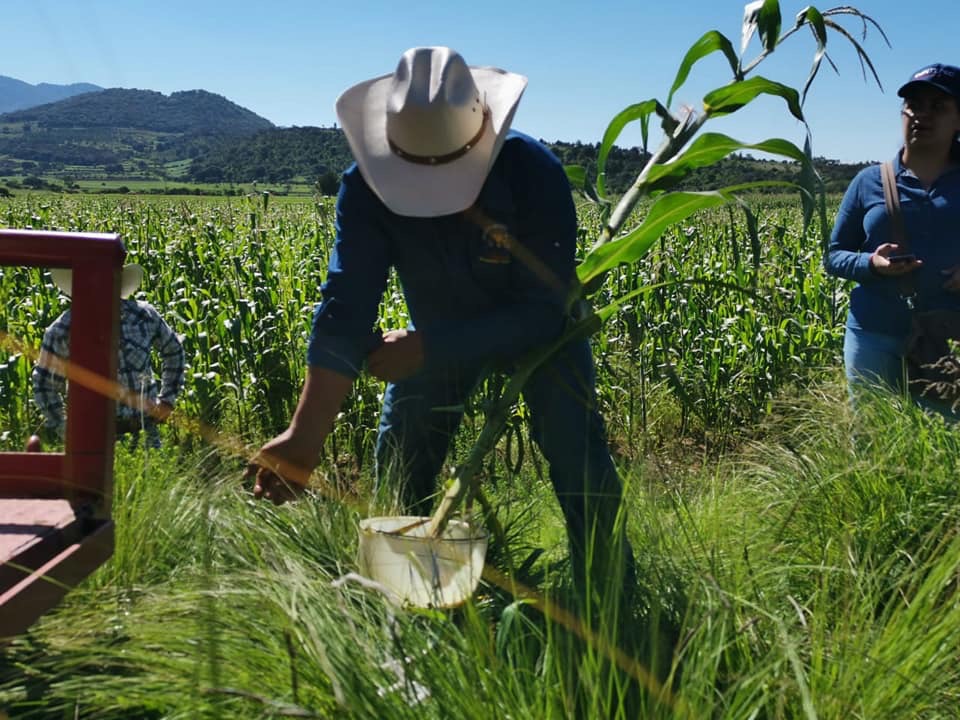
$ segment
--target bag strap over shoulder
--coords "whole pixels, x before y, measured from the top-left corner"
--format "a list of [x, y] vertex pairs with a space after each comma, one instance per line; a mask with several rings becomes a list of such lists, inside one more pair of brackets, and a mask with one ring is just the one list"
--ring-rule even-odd
[[[891, 233], [892, 239], [900, 248], [900, 253], [907, 255], [910, 251], [910, 243], [903, 219], [892, 161], [886, 161], [880, 165], [882, 183], [886, 210], [891, 222]], [[909, 307], [913, 310], [913, 302], [915, 295], [912, 273], [907, 273], [899, 277], [899, 294], [906, 300]]]
[[909, 252], [909, 239], [906, 233], [900, 206], [899, 195], [896, 184], [895, 175], [892, 162], [886, 161], [881, 166], [881, 173], [884, 197], [886, 209], [891, 221], [891, 227], [893, 239], [901, 248], [904, 253]]

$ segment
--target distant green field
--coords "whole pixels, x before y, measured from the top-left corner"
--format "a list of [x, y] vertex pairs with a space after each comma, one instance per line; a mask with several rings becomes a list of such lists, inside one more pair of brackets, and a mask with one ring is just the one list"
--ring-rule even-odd
[[120, 177], [89, 178], [72, 180], [56, 176], [8, 176], [0, 178], [0, 188], [6, 187], [12, 194], [36, 192], [55, 192], [89, 194], [147, 194], [176, 196], [189, 195], [238, 196], [268, 192], [274, 196], [309, 197], [316, 192], [312, 184], [304, 181], [285, 183], [197, 183], [172, 179], [131, 179]]

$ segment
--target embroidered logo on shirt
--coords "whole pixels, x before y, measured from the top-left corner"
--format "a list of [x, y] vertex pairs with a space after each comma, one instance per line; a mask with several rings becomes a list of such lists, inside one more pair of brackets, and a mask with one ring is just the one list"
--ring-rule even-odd
[[489, 224], [484, 228], [481, 240], [482, 245], [478, 260], [485, 263], [494, 264], [508, 264], [512, 262], [512, 257], [510, 251], [511, 240], [508, 228], [501, 224]]

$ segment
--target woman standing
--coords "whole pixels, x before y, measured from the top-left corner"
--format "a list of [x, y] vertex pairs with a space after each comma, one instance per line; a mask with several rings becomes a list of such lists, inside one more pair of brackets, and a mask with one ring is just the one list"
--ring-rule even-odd
[[891, 160], [909, 249], [895, 243], [890, 216], [886, 210], [880, 166], [865, 167], [850, 183], [840, 206], [825, 259], [827, 273], [857, 282], [851, 293], [844, 343], [844, 364], [851, 393], [862, 383], [879, 384], [901, 392], [904, 386], [904, 356], [911, 324], [910, 295], [915, 310], [960, 309], [960, 95], [960, 68], [936, 63], [918, 71], [899, 89], [904, 147]]

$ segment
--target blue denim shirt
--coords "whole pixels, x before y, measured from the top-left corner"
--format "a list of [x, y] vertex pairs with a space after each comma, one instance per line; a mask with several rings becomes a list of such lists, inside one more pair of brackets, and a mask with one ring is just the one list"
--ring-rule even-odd
[[[343, 176], [336, 208], [336, 238], [320, 303], [316, 306], [307, 355], [308, 365], [323, 367], [353, 378], [359, 373], [366, 355], [379, 344], [378, 311], [391, 267], [397, 272], [413, 326], [423, 335], [426, 366], [469, 365], [510, 362], [520, 354], [556, 337], [565, 323], [565, 297], [575, 279], [574, 270], [577, 224], [572, 194], [562, 165], [543, 145], [522, 133], [510, 132], [471, 211], [433, 218], [404, 217], [391, 212], [367, 185], [355, 164]], [[520, 245], [520, 252], [509, 252], [503, 245], [506, 232]]]
[[[893, 242], [889, 218], [886, 212], [879, 165], [864, 168], [852, 181], [840, 205], [825, 260], [825, 268], [830, 274], [858, 282], [851, 293], [847, 327], [899, 336], [909, 333], [910, 311], [901, 295], [898, 278], [880, 277], [869, 268], [869, 257], [880, 244]], [[960, 264], [960, 168], [952, 168], [943, 173], [927, 191], [911, 171], [903, 166], [899, 152], [893, 162], [903, 218], [911, 250], [925, 264], [911, 274], [918, 309], [960, 309], [960, 295], [943, 289], [943, 270]]]

